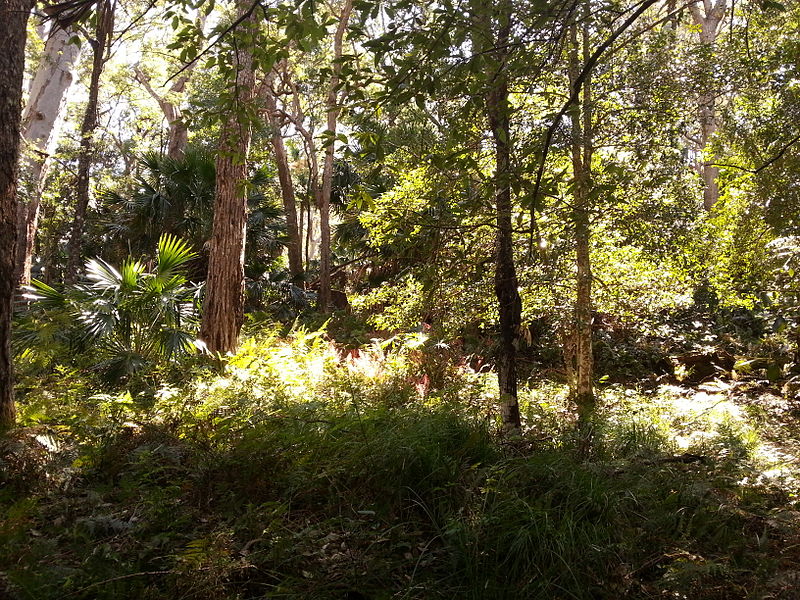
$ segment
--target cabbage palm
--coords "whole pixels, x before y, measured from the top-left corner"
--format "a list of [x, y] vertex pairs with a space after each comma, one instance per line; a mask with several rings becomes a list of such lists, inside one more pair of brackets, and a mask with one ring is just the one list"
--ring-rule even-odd
[[[152, 248], [159, 236], [165, 233], [185, 239], [195, 248], [202, 249], [211, 236], [215, 187], [215, 164], [213, 155], [201, 149], [189, 148], [182, 158], [172, 158], [152, 152], [141, 155], [139, 161], [143, 168], [143, 175], [137, 179], [136, 188], [128, 195], [108, 190], [102, 194], [105, 217], [104, 229], [110, 239], [127, 240], [129, 252], [143, 253]], [[263, 263], [266, 257], [270, 267], [283, 248], [285, 227], [282, 210], [275, 202], [259, 191], [269, 183], [269, 178], [262, 169], [254, 173], [248, 183], [253, 192], [248, 198], [247, 244], [246, 251], [248, 263]]]
[[34, 301], [31, 306], [32, 318], [23, 319], [23, 326], [28, 323], [27, 334], [20, 337], [21, 345], [31, 347], [44, 336], [53, 336], [53, 323], [63, 328], [57, 339], [70, 345], [73, 350], [85, 349], [100, 360], [93, 365], [111, 380], [119, 380], [164, 360], [168, 361], [196, 350], [197, 344], [194, 334], [197, 328], [197, 287], [187, 282], [185, 266], [196, 255], [185, 242], [169, 234], [161, 235], [151, 271], [143, 261], [127, 258], [118, 269], [98, 257], [87, 262], [84, 281], [67, 287], [62, 291], [36, 280], [28, 290], [27, 298]]

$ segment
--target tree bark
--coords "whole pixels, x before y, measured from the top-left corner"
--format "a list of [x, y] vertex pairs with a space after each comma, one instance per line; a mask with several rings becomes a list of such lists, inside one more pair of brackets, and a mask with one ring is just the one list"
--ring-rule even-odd
[[[500, 325], [500, 337], [497, 355], [497, 367], [502, 425], [508, 431], [520, 430], [521, 422], [518, 399], [518, 386], [516, 366], [516, 357], [521, 321], [521, 305], [514, 259], [512, 217], [513, 212], [511, 182], [512, 173], [511, 158], [511, 130], [507, 67], [508, 43], [511, 27], [511, 10], [508, 2], [503, 2], [496, 6], [498, 31], [495, 36], [491, 17], [486, 14], [483, 34], [486, 39], [478, 41], [482, 46], [492, 40], [495, 68], [487, 74], [487, 93], [485, 99], [485, 108], [494, 143], [495, 171], [493, 181], [497, 224], [494, 286], [497, 299]], [[479, 8], [482, 14], [486, 8]]]
[[[711, 143], [719, 125], [718, 116], [716, 110], [716, 91], [712, 89], [705, 89], [698, 98], [698, 117], [700, 128], [700, 149], [704, 156], [703, 161], [697, 165], [703, 184], [703, 205], [706, 210], [711, 210], [719, 199], [719, 186], [717, 180], [720, 168], [714, 165], [717, 158], [710, 148]], [[702, 3], [692, 3], [688, 5], [694, 24], [700, 27], [699, 40], [708, 57], [713, 56], [713, 48], [720, 31], [720, 26], [727, 10], [727, 0], [703, 0]], [[712, 69], [714, 65], [708, 65], [708, 69]]]
[[[574, 400], [577, 406], [581, 437], [587, 444], [591, 441], [595, 411], [595, 400], [593, 386], [592, 317], [592, 276], [590, 255], [591, 173], [591, 164], [593, 152], [591, 96], [591, 75], [587, 74], [582, 85], [582, 98], [578, 95], [573, 105], [571, 114], [572, 132], [571, 144], [573, 171], [573, 222], [576, 245], [576, 295], [574, 315], [574, 353], [572, 369], [575, 378], [572, 383]], [[572, 25], [570, 32], [569, 74], [571, 88], [576, 85], [581, 66], [578, 57], [577, 25]], [[584, 22], [581, 43], [584, 63], [590, 57], [589, 46], [588, 22]], [[589, 12], [587, 5], [584, 18], [588, 20]]]
[[68, 258], [64, 281], [71, 284], [76, 280], [81, 263], [81, 250], [85, 219], [90, 197], [90, 171], [94, 149], [93, 138], [98, 122], [98, 103], [100, 79], [106, 60], [110, 35], [113, 30], [114, 14], [114, 6], [110, 0], [98, 0], [97, 9], [97, 22], [94, 39], [88, 41], [92, 49], [92, 66], [87, 103], [80, 131], [81, 139], [78, 159], [76, 189], [76, 205], [67, 250]]
[[307, 215], [306, 222], [305, 252], [305, 257], [306, 265], [310, 264], [311, 258], [311, 248], [313, 232], [312, 227], [312, 208], [310, 200], [307, 200], [305, 204], [306, 214]]
[[21, 177], [25, 184], [25, 194], [18, 202], [17, 225], [17, 251], [15, 280], [22, 286], [30, 284], [33, 251], [38, 224], [41, 198], [51, 156], [56, 148], [68, 92], [74, 79], [73, 71], [81, 51], [78, 45], [68, 43], [75, 32], [71, 29], [64, 30], [54, 23], [46, 43], [43, 58], [32, 81], [29, 98], [23, 114], [22, 123], [24, 149], [21, 164]]
[[[200, 335], [211, 353], [228, 353], [236, 350], [243, 320], [244, 298], [244, 262], [247, 210], [247, 159], [251, 138], [251, 126], [249, 112], [254, 97], [255, 87], [252, 53], [247, 49], [239, 48], [235, 53], [234, 60], [237, 68], [232, 111], [221, 130], [216, 163], [216, 184], [213, 227], [210, 243], [209, 263]], [[238, 5], [238, 18], [244, 16], [251, 7], [249, 3], [239, 0]], [[241, 23], [240, 27], [255, 27], [255, 20], [253, 15]]]
[[318, 307], [321, 312], [326, 313], [330, 311], [331, 297], [331, 252], [330, 229], [330, 200], [332, 192], [334, 165], [335, 141], [338, 119], [341, 109], [339, 102], [339, 88], [342, 66], [341, 60], [343, 55], [343, 40], [349, 21], [353, 6], [352, 0], [344, 0], [336, 31], [334, 36], [332, 74], [329, 84], [326, 107], [327, 111], [327, 129], [326, 134], [330, 136], [329, 143], [325, 149], [324, 162], [319, 204], [320, 218], [320, 281], [318, 301]]
[[13, 388], [13, 369], [10, 345], [15, 263], [17, 171], [20, 145], [21, 105], [28, 17], [34, 4], [33, 0], [3, 0], [0, 4], [0, 38], [3, 42], [3, 49], [0, 53], [0, 429], [6, 429], [14, 426], [16, 418]]
[[273, 87], [275, 75], [273, 71], [268, 77], [265, 89], [264, 99], [271, 129], [271, 135], [270, 139], [274, 154], [280, 187], [282, 200], [286, 222], [288, 239], [287, 248], [290, 274], [294, 280], [302, 278], [303, 268], [300, 228], [298, 226], [298, 219], [296, 197], [283, 137], [281, 133], [281, 121], [278, 111], [277, 102]]
[[306, 263], [304, 259], [303, 248], [303, 244], [305, 228], [305, 213], [303, 201], [300, 199], [298, 214], [298, 250], [300, 258], [301, 269], [305, 270]]

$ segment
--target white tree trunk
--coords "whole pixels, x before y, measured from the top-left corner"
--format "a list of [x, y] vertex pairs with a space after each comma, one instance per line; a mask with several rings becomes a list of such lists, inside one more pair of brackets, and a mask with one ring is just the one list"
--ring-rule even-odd
[[43, 183], [46, 177], [50, 157], [56, 149], [69, 90], [74, 78], [74, 69], [80, 54], [80, 46], [68, 43], [74, 32], [54, 26], [46, 43], [43, 57], [31, 84], [29, 98], [22, 117], [22, 135], [24, 141], [21, 164], [21, 179], [24, 183], [24, 191], [18, 202], [17, 221], [18, 236], [16, 277], [21, 286], [30, 283], [33, 248], [38, 224], [39, 209]]
[[[720, 123], [716, 111], [716, 90], [708, 89], [702, 92], [698, 99], [698, 117], [700, 128], [700, 149], [703, 154], [703, 160], [696, 166], [704, 184], [704, 206], [708, 211], [714, 206], [719, 198], [719, 188], [717, 180], [719, 173], [719, 167], [715, 166], [717, 157], [711, 152], [709, 147]], [[727, 10], [727, 0], [717, 0], [713, 4], [711, 0], [703, 0], [701, 8], [701, 3], [694, 3], [689, 5], [690, 14], [695, 25], [699, 26], [699, 41], [704, 47], [709, 48], [715, 44], [720, 32], [720, 26]], [[707, 65], [707, 69], [712, 69], [714, 65]]]

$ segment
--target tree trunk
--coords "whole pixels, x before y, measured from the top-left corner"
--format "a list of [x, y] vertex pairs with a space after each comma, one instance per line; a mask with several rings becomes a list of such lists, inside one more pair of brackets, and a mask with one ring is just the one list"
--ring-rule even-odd
[[332, 74], [329, 86], [326, 106], [327, 110], [327, 129], [326, 134], [330, 136], [325, 152], [319, 207], [320, 213], [320, 281], [318, 301], [318, 307], [321, 312], [326, 313], [330, 311], [331, 297], [331, 266], [330, 215], [330, 200], [332, 193], [332, 188], [334, 165], [335, 141], [338, 119], [341, 109], [339, 103], [339, 88], [342, 65], [341, 61], [343, 54], [343, 38], [348, 25], [353, 6], [351, 0], [344, 0], [336, 31], [334, 36]]
[[167, 96], [163, 96], [157, 93], [150, 83], [150, 77], [135, 65], [134, 70], [135, 78], [145, 89], [152, 98], [158, 103], [167, 122], [168, 132], [166, 155], [170, 158], [176, 160], [183, 157], [188, 143], [188, 128], [183, 118], [180, 104], [172, 99], [175, 95], [183, 93], [190, 76], [192, 69], [188, 68], [180, 78], [167, 90]]
[[[493, 138], [495, 159], [494, 190], [497, 228], [495, 264], [495, 293], [497, 298], [500, 326], [500, 337], [497, 355], [497, 367], [502, 423], [505, 429], [512, 431], [521, 428], [521, 421], [518, 400], [516, 357], [521, 321], [521, 299], [519, 295], [513, 248], [511, 168], [511, 133], [507, 65], [509, 40], [511, 25], [509, 3], [503, 2], [497, 7], [498, 33], [494, 35], [491, 19], [487, 14], [484, 25], [484, 39], [478, 43], [486, 44], [493, 39], [494, 68], [487, 75], [486, 113]], [[486, 10], [479, 7], [482, 14]]]
[[303, 246], [305, 227], [304, 223], [305, 219], [305, 213], [303, 201], [301, 199], [298, 214], [298, 251], [300, 258], [301, 269], [305, 270], [306, 263], [304, 259]]
[[[593, 152], [591, 97], [591, 76], [587, 75], [583, 82], [582, 97], [576, 96], [571, 115], [572, 129], [573, 196], [574, 200], [573, 221], [576, 246], [576, 295], [574, 317], [573, 397], [577, 407], [582, 438], [587, 444], [591, 442], [595, 409], [593, 385], [592, 318], [592, 276], [590, 256], [591, 174], [591, 164]], [[569, 71], [571, 89], [576, 85], [580, 68], [578, 53], [577, 25], [572, 25], [570, 32], [570, 43]], [[584, 63], [590, 59], [588, 25], [586, 21], [583, 26], [582, 45]], [[588, 5], [585, 11], [585, 19], [589, 16]]]
[[286, 223], [288, 240], [287, 247], [290, 274], [294, 280], [300, 279], [303, 273], [301, 238], [298, 220], [296, 197], [283, 137], [281, 133], [281, 125], [272, 84], [274, 80], [274, 72], [269, 76], [264, 97], [266, 107], [271, 128], [271, 143], [274, 153]]
[[3, 49], [0, 53], [0, 429], [6, 429], [15, 425], [16, 415], [13, 391], [13, 368], [10, 348], [12, 308], [14, 289], [16, 226], [16, 194], [21, 122], [21, 104], [28, 16], [34, 4], [33, 0], [4, 0], [0, 4], [0, 38], [3, 42]]
[[80, 53], [79, 46], [67, 43], [74, 34], [71, 29], [63, 30], [55, 22], [46, 43], [43, 57], [32, 81], [29, 98], [23, 114], [22, 123], [24, 146], [21, 168], [21, 177], [25, 183], [25, 197], [19, 199], [17, 218], [17, 251], [15, 280], [22, 286], [30, 283], [33, 251], [38, 224], [41, 197], [49, 163], [49, 158], [55, 150], [66, 104], [67, 94], [73, 81], [73, 70]]
[[92, 67], [86, 107], [80, 133], [81, 137], [77, 169], [76, 194], [76, 204], [67, 251], [68, 258], [64, 281], [71, 284], [76, 280], [81, 263], [81, 250], [85, 219], [90, 197], [90, 172], [93, 150], [93, 138], [98, 122], [98, 102], [100, 79], [106, 60], [107, 52], [114, 19], [113, 6], [109, 0], [98, 0], [95, 39], [89, 41], [92, 51]]
[[306, 265], [310, 264], [311, 258], [311, 246], [313, 233], [312, 226], [312, 209], [310, 200], [306, 200], [306, 232], [305, 247]]
[[[181, 105], [181, 99], [185, 93], [187, 85], [198, 62], [194, 62], [184, 68], [182, 73], [169, 88], [164, 96], [160, 94], [151, 86], [151, 79], [138, 65], [134, 67], [134, 74], [136, 79], [159, 105], [167, 121], [168, 133], [166, 156], [174, 160], [183, 158], [188, 142], [189, 131], [186, 122], [183, 117]], [[202, 32], [207, 17], [201, 14], [196, 23], [198, 29]], [[195, 53], [200, 51], [199, 45], [195, 44]]]
[[[244, 261], [247, 209], [247, 158], [251, 137], [251, 124], [247, 109], [251, 106], [255, 90], [252, 53], [248, 50], [239, 48], [235, 53], [237, 69], [232, 111], [221, 130], [216, 163], [216, 185], [212, 236], [210, 242], [209, 263], [200, 335], [211, 353], [228, 353], [236, 350], [243, 320], [244, 298]], [[242, 17], [252, 6], [240, 0], [238, 4], [238, 18]], [[255, 20], [252, 16], [241, 23], [240, 27], [254, 27]]]
[[[710, 145], [719, 125], [718, 116], [716, 112], [716, 91], [712, 89], [705, 89], [698, 98], [698, 117], [700, 128], [700, 150], [704, 155], [703, 161], [697, 165], [703, 184], [703, 202], [705, 210], [711, 210], [719, 198], [719, 188], [717, 180], [720, 168], [714, 165], [717, 158], [711, 150]], [[689, 4], [689, 8], [694, 24], [699, 27], [699, 42], [704, 49], [706, 57], [713, 58], [713, 48], [719, 34], [721, 24], [727, 8], [727, 0], [703, 0], [703, 2]], [[706, 66], [710, 71], [715, 66], [711, 64]]]

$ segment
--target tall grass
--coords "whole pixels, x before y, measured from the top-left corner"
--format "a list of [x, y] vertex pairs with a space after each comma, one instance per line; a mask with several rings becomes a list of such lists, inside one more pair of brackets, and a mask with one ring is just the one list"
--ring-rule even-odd
[[[666, 393], [656, 397], [609, 391], [594, 457], [588, 462], [570, 440], [564, 396], [553, 386], [525, 393], [526, 434], [509, 441], [496, 435], [490, 382], [464, 368], [431, 364], [437, 351], [415, 336], [374, 345], [355, 353], [342, 351], [319, 333], [297, 331], [286, 339], [268, 331], [247, 342], [221, 373], [209, 369], [181, 386], [164, 388], [154, 397], [81, 396], [67, 390], [29, 394], [22, 409], [31, 426], [1, 452], [8, 487], [25, 448], [38, 448], [35, 436], [50, 435], [59, 443], [54, 451], [30, 455], [24, 468], [32, 482], [0, 497], [6, 516], [0, 527], [0, 584], [9, 598], [315, 598], [498, 599], [735, 598], [770, 593], [771, 564], [764, 542], [765, 514], [788, 498], [740, 482], [752, 468], [752, 447], [758, 440], [730, 414], [685, 416]], [[662, 462], [658, 459], [686, 449], [707, 454], [706, 462]], [[707, 435], [684, 445], [687, 428], [701, 422]]]

